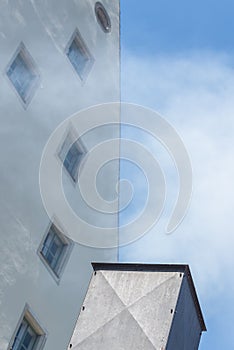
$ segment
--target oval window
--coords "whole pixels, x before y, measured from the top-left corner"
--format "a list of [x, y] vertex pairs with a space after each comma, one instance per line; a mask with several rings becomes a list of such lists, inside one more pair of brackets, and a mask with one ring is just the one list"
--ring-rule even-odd
[[99, 24], [104, 32], [109, 33], [111, 30], [111, 21], [109, 16], [106, 10], [103, 5], [99, 2], [96, 2], [95, 7], [95, 12], [97, 20]]

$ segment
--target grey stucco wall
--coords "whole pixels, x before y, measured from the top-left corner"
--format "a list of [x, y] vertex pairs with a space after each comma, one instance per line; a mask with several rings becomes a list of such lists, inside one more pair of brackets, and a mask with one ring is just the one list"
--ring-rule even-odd
[[[115, 261], [117, 257], [117, 249], [93, 249], [76, 243], [58, 285], [43, 264], [37, 253], [38, 248], [50, 224], [50, 219], [44, 209], [40, 195], [39, 180], [39, 166], [44, 147], [50, 135], [63, 120], [80, 110], [92, 105], [112, 101], [119, 101], [119, 0], [102, 0], [112, 20], [112, 32], [107, 34], [102, 31], [96, 20], [94, 12], [95, 0], [61, 0], [25, 1], [16, 0], [12, 1], [0, 1], [0, 70], [1, 74], [0, 103], [1, 122], [0, 127], [0, 153], [1, 161], [0, 184], [0, 233], [1, 237], [0, 254], [0, 326], [0, 349], [6, 350], [15, 331], [26, 302], [46, 332], [47, 339], [44, 350], [64, 350], [71, 336], [78, 312], [87, 288], [91, 272], [90, 261]], [[40, 83], [29, 105], [25, 109], [6, 75], [6, 68], [20, 43], [23, 42], [36, 64], [40, 77]], [[65, 54], [65, 47], [77, 27], [94, 59], [94, 63], [85, 81], [81, 81], [73, 69]], [[70, 180], [65, 177], [64, 182], [68, 198], [74, 205], [76, 210], [85, 212], [85, 208], [80, 206], [76, 198], [76, 189]], [[117, 176], [118, 167], [116, 163], [108, 173], [108, 180], [100, 184], [104, 195], [111, 196], [110, 189]], [[104, 136], [94, 132], [86, 141], [89, 148], [89, 141], [94, 143], [110, 136], [108, 130]], [[112, 224], [116, 226], [118, 216], [112, 216]], [[117, 138], [119, 134], [118, 127], [113, 132]]]
[[85, 308], [80, 311], [80, 315], [70, 342], [75, 349], [109, 349], [110, 347], [114, 350], [124, 349], [139, 349], [151, 350], [155, 349], [160, 350], [165, 349], [173, 317], [171, 310], [175, 309], [179, 293], [182, 280], [179, 273], [175, 272], [111, 271], [101, 271], [94, 272], [83, 306]]

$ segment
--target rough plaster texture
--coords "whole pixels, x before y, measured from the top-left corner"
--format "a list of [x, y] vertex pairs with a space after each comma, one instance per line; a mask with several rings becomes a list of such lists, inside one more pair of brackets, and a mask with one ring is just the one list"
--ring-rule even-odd
[[[41, 326], [47, 331], [47, 339], [43, 350], [65, 350], [72, 333], [80, 306], [85, 294], [92, 270], [89, 261], [117, 261], [117, 249], [99, 250], [75, 244], [58, 285], [42, 262], [37, 253], [38, 248], [50, 224], [50, 219], [45, 212], [40, 195], [39, 180], [40, 161], [44, 147], [54, 129], [65, 119], [80, 110], [95, 104], [119, 100], [119, 0], [102, 0], [112, 20], [112, 30], [109, 34], [104, 33], [97, 22], [94, 10], [96, 0], [15, 0], [13, 1], [0, 1], [0, 47], [1, 51], [0, 70], [1, 74], [0, 105], [1, 118], [0, 143], [1, 170], [0, 175], [0, 233], [1, 237], [0, 256], [0, 350], [6, 350], [13, 339], [20, 317], [27, 302]], [[29, 105], [25, 108], [5, 73], [6, 68], [22, 41], [35, 62], [40, 76], [40, 82]], [[85, 81], [81, 81], [66, 56], [65, 48], [77, 27], [95, 61]], [[77, 188], [68, 176], [64, 175], [64, 187], [69, 202], [76, 211], [86, 217], [87, 213], [85, 207], [79, 204]], [[104, 198], [112, 198], [112, 192], [115, 188], [118, 166], [117, 161], [108, 172], [108, 181], [100, 182], [100, 189]], [[86, 136], [85, 145], [88, 149], [94, 144], [110, 137], [110, 131], [106, 129]], [[113, 227], [117, 225], [117, 214], [111, 218]], [[120, 132], [116, 129], [112, 133], [118, 138]]]
[[193, 284], [189, 268], [181, 265], [174, 266], [170, 265], [156, 265], [118, 264], [93, 264], [95, 270], [93, 275], [70, 342], [68, 349], [80, 349], [84, 350], [99, 349], [127, 350], [131, 349], [158, 350], [198, 350], [200, 336], [205, 327]]

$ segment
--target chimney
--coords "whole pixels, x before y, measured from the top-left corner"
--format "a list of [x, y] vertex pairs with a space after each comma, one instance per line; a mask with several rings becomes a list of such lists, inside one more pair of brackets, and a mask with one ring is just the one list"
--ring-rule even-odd
[[98, 349], [107, 350], [127, 350], [131, 349], [138, 350], [194, 350], [198, 349], [201, 335], [206, 328], [188, 265], [127, 264], [123, 263], [92, 263], [94, 272], [77, 322], [68, 349], [91, 350]]

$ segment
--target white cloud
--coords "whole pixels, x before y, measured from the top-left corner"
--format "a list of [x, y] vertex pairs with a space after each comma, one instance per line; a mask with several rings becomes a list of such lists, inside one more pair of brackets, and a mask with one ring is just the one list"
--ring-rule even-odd
[[227, 292], [234, 289], [234, 280], [230, 281], [230, 277], [234, 263], [233, 245], [234, 241], [233, 229], [234, 187], [233, 183], [234, 175], [234, 117], [234, 70], [231, 64], [234, 57], [213, 52], [194, 52], [174, 57], [136, 57], [128, 53], [124, 59], [124, 65], [123, 72], [126, 78], [123, 85], [123, 99], [156, 109], [160, 113], [174, 126], [183, 140], [190, 156], [193, 169], [193, 195], [190, 207], [184, 220], [178, 229], [170, 236], [164, 235], [164, 231], [172, 204], [169, 191], [173, 192], [176, 181], [175, 177], [166, 176], [168, 183], [168, 194], [166, 210], [160, 221], [150, 233], [137, 242], [122, 249], [121, 253], [122, 259], [132, 261], [177, 262], [190, 263], [195, 279], [201, 293], [207, 294], [214, 293], [214, 285], [216, 293]]

